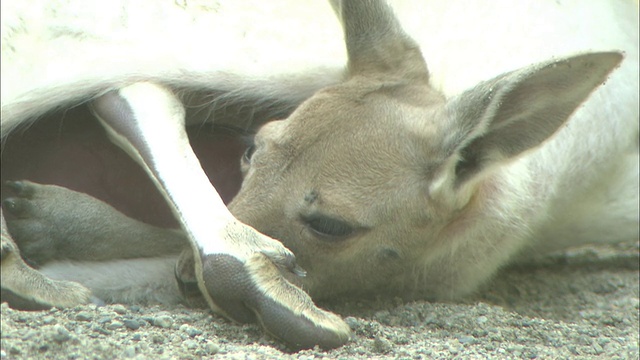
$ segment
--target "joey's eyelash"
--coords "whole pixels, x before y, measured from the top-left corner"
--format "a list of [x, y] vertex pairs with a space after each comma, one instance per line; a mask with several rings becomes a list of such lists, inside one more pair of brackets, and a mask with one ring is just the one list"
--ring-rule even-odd
[[345, 221], [322, 215], [305, 217], [302, 219], [312, 233], [322, 238], [332, 240], [342, 240], [355, 232], [356, 228]]

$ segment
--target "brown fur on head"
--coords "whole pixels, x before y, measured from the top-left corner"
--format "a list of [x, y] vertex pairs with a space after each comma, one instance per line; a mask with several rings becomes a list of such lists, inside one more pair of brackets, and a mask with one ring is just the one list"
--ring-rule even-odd
[[503, 166], [543, 143], [561, 127], [573, 112], [621, 60], [619, 53], [589, 54], [539, 65], [501, 75], [451, 99], [447, 99], [429, 85], [429, 72], [417, 46], [401, 29], [390, 10], [381, 2], [344, 1], [340, 8], [349, 60], [349, 77], [346, 82], [320, 91], [304, 103], [287, 119], [266, 124], [257, 134], [254, 147], [244, 158], [245, 180], [241, 190], [229, 207], [238, 219], [279, 240], [296, 254], [299, 262], [309, 273], [305, 279], [294, 279], [314, 296], [323, 297], [348, 292], [419, 290], [420, 296], [451, 297], [468, 292], [489, 276], [519, 248], [529, 234], [529, 226], [537, 219], [532, 214], [537, 205], [529, 202], [528, 173], [515, 166]]
[[[406, 36], [385, 4], [380, 2], [359, 8], [352, 2], [343, 2], [336, 9], [343, 21], [349, 59], [349, 80], [342, 84], [320, 91], [296, 110], [288, 119], [266, 124], [255, 137], [255, 153], [245, 159], [245, 179], [242, 190], [229, 207], [238, 219], [281, 241], [296, 254], [298, 260], [309, 272], [302, 285], [314, 296], [327, 296], [333, 293], [374, 290], [393, 284], [405, 273], [407, 261], [416, 262], [415, 252], [408, 251], [417, 247], [410, 234], [414, 226], [424, 227], [429, 219], [427, 204], [414, 201], [416, 194], [426, 194], [424, 169], [433, 164], [425, 164], [423, 155], [432, 144], [425, 142], [419, 128], [399, 127], [398, 120], [416, 124], [442, 110], [444, 98], [429, 86], [427, 68], [416, 44]], [[346, 277], [357, 281], [357, 290], [352, 281], [338, 281]]]
[[[313, 293], [324, 294], [351, 290], [350, 283], [341, 284], [331, 281], [347, 275], [358, 280], [362, 289], [373, 289], [390, 282], [405, 269], [407, 261], [415, 261], [415, 253], [405, 251], [417, 247], [409, 235], [398, 235], [424, 225], [430, 221], [429, 202], [415, 202], [416, 194], [428, 195], [424, 180], [426, 168], [437, 165], [437, 156], [429, 157], [433, 164], [425, 164], [424, 156], [434, 144], [424, 141], [423, 136], [406, 127], [398, 127], [397, 120], [417, 121], [432, 113], [436, 104], [442, 104], [442, 98], [425, 84], [399, 83], [382, 83], [364, 78], [355, 78], [349, 82], [320, 92], [296, 111], [289, 119], [270, 123], [263, 128], [256, 137], [256, 149], [245, 165], [247, 172], [243, 189], [230, 208], [239, 219], [284, 242], [294, 253], [310, 274], [308, 287]], [[399, 242], [389, 242], [392, 238], [404, 239]]]

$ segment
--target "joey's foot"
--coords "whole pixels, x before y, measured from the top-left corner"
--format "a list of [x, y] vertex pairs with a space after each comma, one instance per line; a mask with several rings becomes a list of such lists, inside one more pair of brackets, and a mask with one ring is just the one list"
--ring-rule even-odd
[[9, 230], [24, 256], [36, 264], [42, 265], [51, 260], [71, 260], [92, 261], [173, 255], [177, 255], [188, 243], [183, 234], [176, 230], [158, 228], [127, 217], [109, 205], [89, 195], [58, 186], [37, 184], [29, 181], [15, 181], [6, 183], [16, 195], [3, 200], [2, 208], [13, 217], [7, 219]]
[[26, 264], [21, 257], [19, 250], [9, 233], [2, 217], [2, 231], [0, 248], [1, 286], [0, 298], [2, 302], [8, 302], [11, 307], [27, 310], [38, 310], [53, 307], [70, 307], [89, 302], [91, 298], [91, 292], [83, 286], [74, 282], [52, 280]]
[[[282, 273], [291, 272], [303, 277], [305, 272], [296, 265], [294, 255], [278, 242], [261, 234], [248, 226], [238, 223], [229, 225], [227, 236], [243, 239], [243, 243], [236, 243], [236, 251], [225, 253], [197, 249], [195, 264], [195, 273], [200, 289], [208, 303], [214, 310], [231, 319], [243, 323], [258, 321], [267, 332], [286, 343], [292, 349], [302, 349], [311, 348], [317, 345], [325, 349], [335, 348], [345, 344], [351, 338], [351, 330], [339, 316], [316, 307], [309, 295], [285, 279]], [[250, 251], [248, 244], [259, 244], [256, 251]], [[225, 244], [232, 244], [238, 242], [228, 238]]]
[[87, 242], [86, 237], [91, 237], [96, 231], [97, 223], [92, 221], [96, 215], [96, 207], [100, 201], [83, 194], [61, 187], [53, 185], [42, 185], [27, 181], [14, 181], [6, 183], [16, 196], [7, 198], [1, 203], [4, 211], [13, 216], [6, 219], [9, 230], [24, 256], [36, 264], [41, 265], [51, 260], [67, 259], [69, 251], [77, 250], [78, 245]]

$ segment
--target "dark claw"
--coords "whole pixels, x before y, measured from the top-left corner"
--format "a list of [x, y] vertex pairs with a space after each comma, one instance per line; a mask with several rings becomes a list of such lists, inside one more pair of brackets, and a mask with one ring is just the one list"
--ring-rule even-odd
[[6, 181], [6, 186], [10, 188], [15, 194], [21, 197], [29, 198], [32, 196], [33, 192], [33, 188], [27, 185], [25, 182], [21, 181]]
[[274, 264], [279, 265], [284, 264], [283, 268], [296, 275], [300, 277], [305, 277], [307, 273], [304, 269], [297, 264], [296, 259], [294, 255], [286, 255], [284, 258], [278, 253], [266, 251], [261, 252], [270, 259], [274, 259]]
[[20, 199], [14, 198], [8, 198], [2, 201], [2, 207], [9, 213], [19, 218], [24, 218], [25, 216], [26, 210], [23, 203]]
[[307, 273], [306, 270], [305, 270], [297, 264], [294, 264], [294, 267], [289, 269], [291, 272], [300, 277], [306, 277]]

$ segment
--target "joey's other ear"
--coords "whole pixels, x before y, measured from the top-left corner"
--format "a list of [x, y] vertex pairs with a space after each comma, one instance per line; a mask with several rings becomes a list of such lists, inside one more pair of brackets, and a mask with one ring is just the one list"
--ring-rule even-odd
[[446, 106], [446, 112], [450, 122], [451, 129], [446, 129], [450, 143], [445, 145], [448, 149], [453, 149], [460, 158], [456, 166], [456, 184], [460, 185], [490, 167], [511, 159], [528, 150], [536, 147], [554, 134], [589, 95], [595, 89], [604, 82], [609, 74], [622, 61], [622, 54], [615, 52], [602, 52], [585, 54], [532, 66], [500, 76], [492, 80], [482, 83], [449, 101]]
[[418, 45], [404, 32], [394, 14], [384, 0], [332, 0], [331, 4], [342, 22], [349, 62], [349, 75], [383, 75], [413, 81], [428, 81], [428, 71]]

